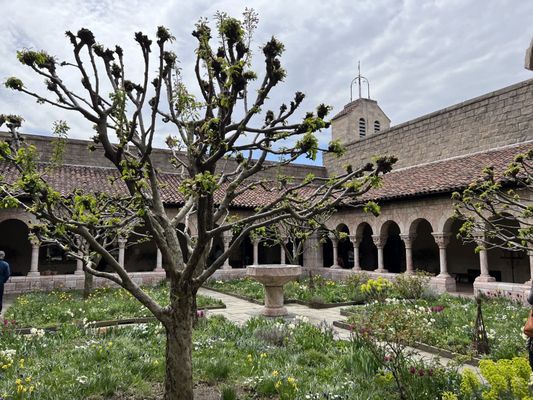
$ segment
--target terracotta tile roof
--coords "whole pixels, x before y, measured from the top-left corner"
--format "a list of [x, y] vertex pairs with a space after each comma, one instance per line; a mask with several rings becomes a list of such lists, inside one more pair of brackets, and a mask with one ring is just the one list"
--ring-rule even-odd
[[448, 159], [401, 169], [391, 172], [383, 177], [383, 184], [381, 188], [371, 190], [363, 196], [363, 200], [388, 200], [440, 193], [449, 193], [464, 188], [473, 181], [482, 177], [482, 170], [486, 167], [493, 166], [497, 177], [501, 177], [504, 172], [517, 154], [523, 153], [533, 148], [533, 140], [520, 144]]
[[[364, 195], [362, 200], [389, 200], [442, 193], [448, 193], [463, 188], [477, 178], [481, 177], [481, 170], [487, 166], [493, 166], [497, 174], [501, 174], [513, 159], [515, 155], [533, 148], [533, 141], [521, 144], [416, 166], [394, 171], [384, 176], [382, 187], [371, 191]], [[86, 166], [63, 165], [52, 170], [46, 176], [48, 182], [63, 195], [68, 195], [77, 189], [81, 189], [87, 192], [106, 192], [113, 195], [126, 194], [126, 189], [122, 181], [116, 179], [119, 173], [113, 168]], [[275, 191], [268, 190], [258, 185], [254, 190], [249, 190], [239, 196], [233, 201], [232, 206], [240, 208], [253, 208], [267, 204], [278, 196]], [[183, 196], [178, 192], [179, 182], [179, 174], [161, 173], [159, 177], [162, 184], [162, 194], [163, 200], [167, 205], [179, 204], [183, 202]], [[8, 181], [12, 181], [17, 174], [16, 170], [7, 163], [0, 162], [0, 175]], [[215, 194], [215, 200], [221, 200], [224, 193], [224, 187]]]

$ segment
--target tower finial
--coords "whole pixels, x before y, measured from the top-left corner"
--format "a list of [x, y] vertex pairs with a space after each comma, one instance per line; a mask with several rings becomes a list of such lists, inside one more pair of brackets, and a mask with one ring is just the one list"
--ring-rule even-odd
[[370, 87], [369, 82], [367, 78], [361, 75], [360, 61], [358, 61], [358, 74], [352, 81], [350, 87], [350, 101], [353, 101], [353, 95], [352, 88], [353, 90], [353, 85], [357, 80], [359, 99], [363, 98], [362, 97], [362, 84], [364, 81], [367, 85], [368, 99], [370, 99]]

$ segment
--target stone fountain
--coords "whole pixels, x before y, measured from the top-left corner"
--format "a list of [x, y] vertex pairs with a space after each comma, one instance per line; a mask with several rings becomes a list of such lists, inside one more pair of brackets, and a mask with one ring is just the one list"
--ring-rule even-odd
[[278, 264], [265, 264], [263, 265], [253, 265], [247, 267], [247, 276], [263, 284], [265, 295], [265, 306], [261, 313], [266, 316], [272, 317], [288, 315], [288, 311], [284, 305], [284, 298], [283, 285], [289, 281], [297, 279], [302, 274], [302, 267], [298, 265]]

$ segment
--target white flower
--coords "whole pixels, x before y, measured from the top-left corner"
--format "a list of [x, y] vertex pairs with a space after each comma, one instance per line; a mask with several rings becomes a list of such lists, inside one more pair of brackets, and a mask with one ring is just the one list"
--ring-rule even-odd
[[85, 376], [80, 376], [76, 378], [76, 381], [80, 383], [81, 384], [86, 384], [88, 380], [89, 379]]

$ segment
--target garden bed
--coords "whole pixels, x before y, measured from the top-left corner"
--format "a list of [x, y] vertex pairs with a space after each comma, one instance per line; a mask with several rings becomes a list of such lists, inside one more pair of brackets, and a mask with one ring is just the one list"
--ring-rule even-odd
[[[301, 319], [285, 322], [256, 318], [239, 327], [221, 317], [216, 316], [201, 320], [193, 336], [193, 361], [195, 386], [207, 388], [208, 393], [236, 392], [240, 398], [269, 399], [335, 399], [352, 400], [398, 398], [390, 373], [376, 365], [362, 367], [357, 355], [361, 351], [350, 342], [336, 340], [331, 330], [314, 326]], [[83, 399], [160, 399], [164, 372], [164, 332], [160, 324], [151, 323], [142, 325], [100, 330], [74, 330], [68, 325], [64, 325], [55, 333], [39, 332], [24, 336], [18, 335], [7, 326], [0, 330], [0, 364], [9, 366], [0, 370], [0, 392], [4, 398], [19, 399], [18, 387], [27, 391], [25, 398], [37, 398], [42, 400]], [[430, 395], [426, 398], [439, 398], [441, 391], [454, 389], [454, 372], [435, 365], [429, 365], [416, 361], [409, 361], [409, 366], [433, 372], [424, 376], [406, 376], [406, 385]]]
[[[290, 282], [284, 285], [285, 301], [286, 304], [299, 304], [318, 309], [361, 304], [365, 302], [365, 296], [360, 289], [361, 284], [367, 277], [359, 276], [355, 276], [340, 282], [325, 279], [319, 276], [311, 278], [303, 278], [298, 281]], [[203, 286], [208, 289], [212, 290], [258, 304], [264, 304], [264, 290], [263, 285], [249, 278], [236, 279], [224, 281], [214, 280], [209, 281]]]
[[[454, 353], [450, 351], [433, 346], [424, 343], [418, 342], [409, 345], [412, 347], [444, 358], [452, 359], [461, 358], [461, 361], [465, 364], [471, 365], [478, 368], [481, 359], [476, 357], [472, 357], [469, 359], [464, 359], [464, 354]], [[345, 321], [333, 321], [333, 325], [339, 328], [352, 331], [354, 326]]]
[[[360, 301], [354, 301], [338, 303], [330, 303], [308, 302], [300, 300], [294, 299], [289, 299], [285, 298], [284, 301], [285, 304], [295, 304], [304, 305], [314, 309], [324, 309], [336, 307], [349, 306], [363, 304], [362, 300]], [[232, 296], [252, 303], [260, 305], [264, 305], [264, 300], [258, 300], [254, 298], [243, 295], [232, 293], [228, 291], [208, 286], [203, 286], [207, 289], [219, 293]]]
[[[121, 289], [95, 289], [88, 298], [84, 300], [80, 291], [55, 291], [48, 293], [30, 293], [19, 296], [5, 314], [4, 318], [10, 321], [16, 321], [17, 326], [23, 328], [27, 327], [54, 328], [65, 323], [76, 324], [82, 326], [89, 324], [105, 326], [144, 322], [152, 318], [151, 313], [125, 290]], [[144, 288], [148, 293], [162, 305], [168, 304], [168, 289], [166, 285], [160, 285], [152, 288]], [[197, 295], [197, 309], [204, 309], [225, 308], [224, 304], [219, 300], [204, 296]]]
[[[374, 302], [365, 306], [353, 307], [341, 310], [341, 315], [348, 317], [347, 326], [362, 327], [367, 326], [368, 315], [374, 312], [409, 313], [412, 323], [420, 325], [419, 336], [413, 339], [418, 343], [425, 346], [454, 354], [473, 356], [472, 343], [476, 313], [476, 305], [475, 300], [445, 295], [431, 299], [408, 300], [394, 299], [388, 299], [382, 303]], [[488, 298], [482, 301], [482, 310], [490, 348], [490, 354], [483, 356], [493, 359], [503, 359], [525, 354], [526, 342], [522, 334], [522, 329], [530, 309], [521, 304], [507, 299], [499, 298]]]

